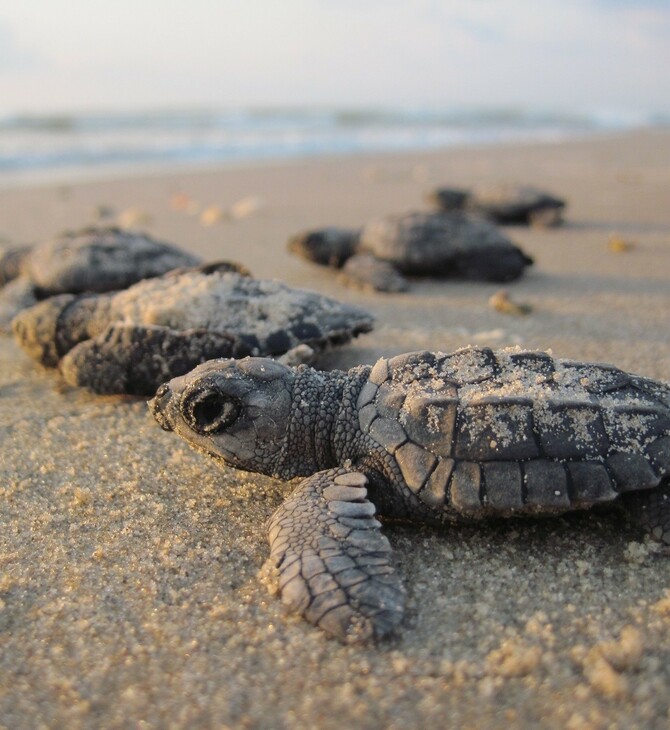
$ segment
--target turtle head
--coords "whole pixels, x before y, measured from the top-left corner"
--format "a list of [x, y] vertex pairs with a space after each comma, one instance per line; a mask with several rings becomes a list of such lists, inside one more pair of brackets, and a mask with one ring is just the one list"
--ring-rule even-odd
[[77, 299], [73, 294], [62, 294], [50, 297], [18, 312], [12, 321], [12, 329], [17, 342], [24, 351], [31, 357], [46, 366], [53, 367], [57, 366], [60, 359], [72, 345], [67, 339], [63, 330], [64, 315]]
[[359, 234], [358, 230], [333, 227], [327, 227], [322, 229], [301, 232], [291, 237], [288, 242], [287, 247], [290, 252], [318, 264], [335, 268], [341, 268], [344, 262], [354, 254], [358, 240]]
[[461, 189], [449, 188], [438, 188], [427, 195], [426, 197], [429, 203], [436, 205], [438, 209], [444, 212], [448, 212], [458, 210], [462, 210], [466, 205], [469, 195], [467, 191]]
[[240, 360], [222, 359], [205, 362], [187, 374], [176, 378], [160, 386], [149, 405], [150, 411], [164, 430], [174, 431], [196, 449], [235, 467], [249, 471], [271, 474], [275, 473], [284, 449], [291, 410], [292, 388], [295, 376], [292, 369], [273, 360], [264, 358], [247, 358]]

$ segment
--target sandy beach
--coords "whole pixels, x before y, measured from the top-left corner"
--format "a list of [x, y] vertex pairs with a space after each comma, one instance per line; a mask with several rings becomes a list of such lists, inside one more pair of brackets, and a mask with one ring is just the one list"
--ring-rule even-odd
[[[0, 728], [507, 728], [667, 728], [670, 723], [670, 558], [616, 512], [583, 513], [546, 521], [515, 521], [443, 530], [404, 524], [384, 527], [408, 591], [408, 612], [398, 636], [375, 646], [342, 646], [283, 609], [256, 578], [267, 554], [265, 522], [293, 485], [218, 467], [157, 426], [142, 399], [93, 395], [64, 385], [56, 373], [33, 364], [8, 337], [2, 337], [0, 360]], [[225, 258], [242, 262], [258, 277], [275, 278], [365, 307], [376, 316], [376, 330], [320, 357], [319, 367], [344, 368], [413, 349], [451, 350], [470, 344], [548, 349], [560, 357], [607, 362], [649, 377], [670, 381], [670, 132], [657, 130], [561, 142], [304, 160], [231, 168], [172, 171], [120, 179], [0, 188], [0, 239], [7, 245], [41, 240], [65, 229], [123, 220], [210, 260]], [[311, 225], [359, 225], [374, 215], [426, 208], [424, 194], [437, 185], [467, 186], [486, 180], [510, 180], [544, 187], [568, 201], [565, 226], [547, 231], [508, 226], [507, 235], [536, 260], [523, 278], [506, 287], [514, 300], [531, 306], [531, 314], [516, 317], [494, 310], [488, 301], [501, 285], [454, 281], [413, 281], [409, 294], [383, 295], [343, 288], [332, 273], [286, 254], [286, 237]]]

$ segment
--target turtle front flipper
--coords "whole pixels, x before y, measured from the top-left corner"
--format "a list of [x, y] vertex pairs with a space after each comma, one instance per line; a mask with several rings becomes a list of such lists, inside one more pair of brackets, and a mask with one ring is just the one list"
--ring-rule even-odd
[[72, 385], [86, 387], [100, 394], [128, 393], [138, 395], [153, 395], [159, 385], [164, 382], [189, 371], [206, 360], [222, 357], [242, 357], [250, 354], [250, 346], [233, 335], [200, 329], [177, 331], [164, 326], [111, 324], [98, 336], [80, 343], [71, 349], [60, 361], [60, 369], [65, 380]]
[[403, 292], [407, 290], [409, 285], [404, 276], [389, 262], [378, 258], [370, 254], [362, 253], [353, 256], [346, 261], [341, 270], [339, 277], [341, 282], [349, 286], [383, 292]]
[[525, 268], [533, 264], [533, 259], [525, 254], [521, 249], [513, 245], [505, 247], [488, 248], [484, 247], [467, 252], [462, 252], [453, 266], [453, 272], [466, 279], [499, 282], [507, 282], [519, 278], [524, 272]]
[[278, 586], [283, 602], [311, 622], [342, 641], [351, 643], [381, 637], [391, 632], [403, 618], [405, 591], [391, 564], [391, 547], [380, 531], [380, 524], [374, 517], [375, 507], [367, 498], [367, 479], [363, 474], [342, 468], [336, 468], [318, 473], [304, 480], [269, 520], [270, 557], [266, 563], [266, 572], [278, 570]]

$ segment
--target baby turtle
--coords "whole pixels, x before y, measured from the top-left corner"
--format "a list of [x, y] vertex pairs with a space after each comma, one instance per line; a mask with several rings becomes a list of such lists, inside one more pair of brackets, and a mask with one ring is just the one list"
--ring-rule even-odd
[[508, 239], [491, 223], [459, 213], [437, 213], [414, 212], [371, 220], [360, 230], [331, 227], [301, 232], [288, 241], [288, 250], [315, 263], [341, 269], [344, 283], [387, 292], [405, 291], [408, 286], [403, 274], [414, 276], [447, 277], [502, 282], [510, 281], [519, 277], [532, 260]]
[[458, 211], [463, 210], [483, 216], [498, 224], [522, 224], [537, 227], [552, 227], [560, 225], [566, 203], [553, 195], [531, 186], [523, 186], [506, 183], [493, 184], [487, 183], [476, 185], [470, 190], [450, 188], [438, 188], [428, 195], [428, 199], [442, 211]]
[[35, 246], [17, 247], [5, 250], [0, 257], [0, 284], [4, 285], [0, 292], [0, 329], [7, 330], [12, 319], [19, 311], [45, 298], [62, 293], [105, 292], [124, 288], [142, 279], [158, 276], [174, 268], [199, 265], [200, 259], [173, 246], [156, 240], [146, 234], [126, 231], [113, 227], [100, 227], [70, 232]]
[[612, 366], [553, 359], [548, 353], [510, 349], [467, 348], [451, 353], [416, 352], [380, 360], [373, 366], [358, 366], [348, 371], [318, 372], [304, 365], [293, 369], [263, 358], [211, 361], [160, 387], [148, 406], [163, 429], [177, 433], [194, 448], [237, 468], [283, 479], [306, 477], [269, 521], [270, 556], [265, 573], [274, 572], [283, 601], [305, 618], [344, 641], [383, 636], [396, 627], [403, 616], [404, 590], [392, 567], [389, 545], [374, 514], [433, 523], [473, 522], [489, 517], [554, 514], [615, 500], [658, 539], [670, 545], [670, 385], [626, 373]]
[[109, 294], [79, 295], [65, 294], [50, 298], [20, 313], [12, 323], [17, 341], [28, 354], [46, 366], [59, 366], [66, 381], [73, 385], [84, 386], [98, 393], [126, 393], [150, 395], [167, 379], [186, 373], [200, 363], [215, 357], [240, 357], [248, 355], [281, 355], [290, 352], [300, 363], [328, 345], [345, 343], [357, 335], [372, 330], [373, 319], [367, 312], [312, 292], [290, 288], [276, 281], [254, 279], [231, 263], [222, 262], [189, 269], [176, 270], [162, 276], [142, 281], [125, 290]]

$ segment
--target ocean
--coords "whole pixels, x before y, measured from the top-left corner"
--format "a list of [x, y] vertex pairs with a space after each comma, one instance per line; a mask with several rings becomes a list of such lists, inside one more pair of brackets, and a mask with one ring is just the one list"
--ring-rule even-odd
[[525, 141], [548, 141], [603, 132], [670, 124], [670, 119], [659, 115], [604, 112], [564, 114], [508, 109], [409, 110], [286, 108], [267, 107], [212, 110], [174, 110], [46, 115], [0, 115], [0, 184], [24, 180], [102, 176], [180, 165], [236, 164], [310, 156], [409, 150], [425, 150], [446, 147]]

